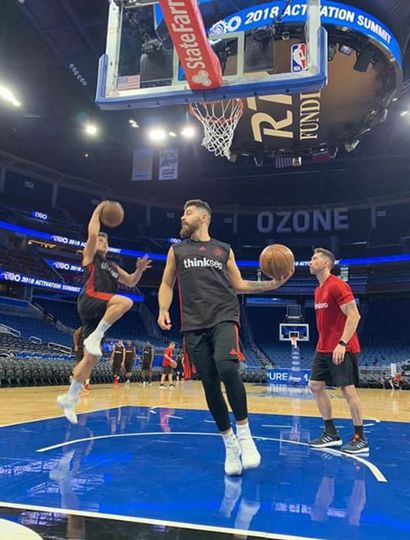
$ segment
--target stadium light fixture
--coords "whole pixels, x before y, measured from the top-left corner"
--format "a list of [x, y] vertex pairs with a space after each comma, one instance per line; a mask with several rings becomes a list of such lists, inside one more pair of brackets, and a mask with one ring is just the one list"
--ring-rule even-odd
[[167, 133], [165, 129], [163, 128], [157, 127], [159, 128], [152, 128], [148, 133], [148, 137], [152, 142], [156, 143], [163, 142], [167, 137]]
[[187, 125], [182, 128], [181, 133], [182, 136], [187, 139], [191, 139], [191, 138], [195, 137], [196, 133], [196, 129], [191, 125]]
[[21, 107], [21, 103], [16, 97], [10, 88], [7, 87], [0, 83], [0, 98], [8, 104], [13, 106], [17, 108]]
[[97, 125], [89, 123], [86, 123], [84, 127], [84, 132], [88, 135], [94, 137], [96, 137], [99, 133], [99, 129]]

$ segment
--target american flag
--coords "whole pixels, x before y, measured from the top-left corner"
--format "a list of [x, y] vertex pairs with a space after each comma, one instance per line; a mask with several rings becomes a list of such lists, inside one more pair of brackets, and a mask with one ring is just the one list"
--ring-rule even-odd
[[288, 157], [276, 157], [275, 160], [275, 168], [277, 169], [281, 169], [291, 167], [293, 167], [293, 157]]
[[119, 76], [118, 79], [117, 84], [117, 88], [119, 91], [136, 89], [140, 88], [140, 75], [131, 75], [129, 76]]

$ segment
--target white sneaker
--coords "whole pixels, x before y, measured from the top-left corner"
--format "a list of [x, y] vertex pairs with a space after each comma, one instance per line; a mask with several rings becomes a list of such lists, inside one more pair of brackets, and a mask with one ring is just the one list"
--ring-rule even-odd
[[261, 456], [258, 450], [252, 437], [251, 436], [247, 436], [242, 438], [238, 438], [238, 442], [240, 446], [242, 453], [241, 457], [242, 459], [242, 464], [244, 469], [252, 469], [257, 468], [260, 464], [261, 460]]
[[77, 417], [75, 412], [75, 408], [78, 401], [78, 399], [71, 398], [68, 393], [58, 396], [57, 402], [63, 410], [65, 416], [73, 425], [78, 423]]
[[90, 354], [98, 359], [101, 358], [102, 354], [101, 347], [100, 348], [101, 342], [101, 338], [97, 337], [92, 334], [89, 337], [84, 340], [84, 346], [88, 352]]
[[242, 472], [242, 465], [240, 457], [241, 455], [241, 448], [236, 438], [237, 437], [233, 437], [225, 442], [225, 447], [226, 453], [224, 467], [225, 474], [229, 476], [239, 476]]

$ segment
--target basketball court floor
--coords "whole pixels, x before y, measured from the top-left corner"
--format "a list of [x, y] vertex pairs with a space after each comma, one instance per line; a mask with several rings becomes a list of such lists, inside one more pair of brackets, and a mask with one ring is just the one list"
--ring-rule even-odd
[[[365, 428], [372, 449], [368, 457], [344, 456], [337, 450], [311, 450], [306, 443], [322, 429], [314, 402], [307, 390], [247, 385], [253, 433], [262, 454], [260, 469], [245, 472], [241, 477], [225, 477], [223, 471], [223, 445], [205, 405], [199, 382], [185, 382], [174, 389], [160, 389], [157, 382], [147, 388], [135, 383], [128, 386], [97, 385], [82, 398], [78, 426], [72, 426], [61, 415], [54, 402], [62, 388], [3, 388], [0, 397], [2, 424], [0, 431], [0, 538], [87, 539], [121, 538], [168, 539], [205, 539], [252, 538], [292, 539], [305, 538], [341, 540], [347, 539], [406, 539], [410, 537], [410, 472], [408, 466], [410, 455], [410, 393], [404, 391], [360, 390], [365, 412]], [[343, 439], [349, 439], [351, 426], [346, 405], [338, 391], [331, 391], [335, 415]]]

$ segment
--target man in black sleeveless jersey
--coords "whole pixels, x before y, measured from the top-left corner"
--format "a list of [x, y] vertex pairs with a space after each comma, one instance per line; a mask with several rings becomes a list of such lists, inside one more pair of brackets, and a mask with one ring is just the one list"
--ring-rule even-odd
[[129, 385], [131, 380], [133, 367], [135, 363], [136, 357], [136, 350], [135, 345], [129, 339], [125, 345], [125, 357], [124, 364], [126, 380], [126, 385]]
[[120, 381], [120, 375], [121, 367], [124, 366], [124, 363], [126, 355], [126, 350], [124, 344], [122, 340], [118, 340], [113, 349], [110, 361], [111, 361], [112, 366], [113, 380], [114, 384], [118, 384]]
[[141, 361], [142, 383], [145, 386], [147, 382], [150, 384], [152, 383], [152, 369], [154, 357], [154, 349], [151, 343], [147, 341], [144, 346], [142, 353]]
[[72, 423], [77, 423], [75, 409], [83, 384], [90, 376], [93, 367], [102, 354], [100, 345], [106, 331], [119, 319], [133, 307], [133, 301], [127, 297], [116, 294], [118, 282], [122, 283], [129, 287], [134, 287], [139, 281], [144, 271], [151, 267], [151, 261], [146, 257], [137, 260], [136, 269], [131, 275], [116, 264], [110, 261], [106, 257], [109, 247], [107, 234], [100, 231], [100, 218], [105, 202], [101, 202], [95, 209], [88, 224], [88, 237], [83, 252], [83, 259], [82, 264], [85, 269], [85, 284], [78, 298], [78, 310], [82, 324], [84, 343], [84, 357], [73, 370], [73, 380], [67, 393], [59, 396], [57, 400], [68, 420]]
[[[208, 231], [211, 219], [211, 209], [205, 201], [192, 200], [185, 203], [180, 234], [184, 241], [170, 248], [158, 296], [159, 306], [158, 324], [164, 330], [172, 329], [169, 309], [172, 302], [174, 282], [178, 278], [181, 314], [181, 331], [184, 335], [187, 352], [201, 378], [209, 409], [225, 442], [226, 456], [224, 468], [227, 475], [240, 475], [243, 469], [257, 468], [260, 463], [260, 455], [250, 433], [245, 389], [239, 373], [239, 360], [243, 359], [239, 346], [238, 324], [240, 311], [237, 294], [260, 293], [276, 289], [286, 282], [290, 275], [277, 280], [257, 282], [243, 280], [235, 261], [234, 255], [229, 245], [211, 238]], [[226, 403], [221, 390], [221, 380], [224, 384], [228, 399], [235, 417], [237, 426], [237, 439], [231, 427]]]

